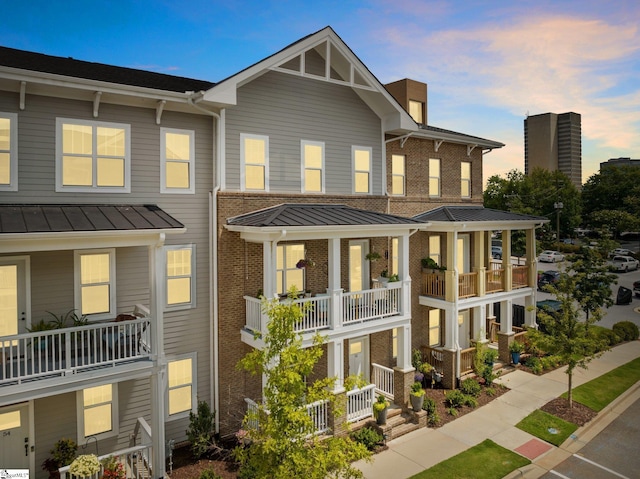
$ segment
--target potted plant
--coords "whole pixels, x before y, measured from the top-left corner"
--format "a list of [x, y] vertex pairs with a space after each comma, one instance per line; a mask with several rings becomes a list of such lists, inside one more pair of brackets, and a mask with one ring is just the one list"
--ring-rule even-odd
[[386, 424], [387, 412], [388, 408], [390, 404], [384, 396], [379, 394], [376, 401], [373, 405], [373, 412], [375, 420], [378, 425], [382, 425]]
[[432, 386], [433, 382], [433, 378], [432, 374], [434, 369], [432, 365], [427, 362], [421, 364], [420, 370], [423, 375], [422, 383], [424, 389], [429, 386]]
[[366, 260], [371, 261], [369, 262], [374, 262], [381, 258], [380, 254], [374, 251], [373, 251], [365, 255]]
[[103, 468], [103, 472], [102, 479], [126, 479], [126, 474], [123, 463], [119, 462], [117, 457], [109, 456], [102, 460], [101, 463]]
[[296, 264], [296, 268], [301, 269], [307, 268], [311, 268], [315, 267], [315, 262], [314, 260], [305, 258], [306, 259], [300, 259]]
[[426, 257], [421, 259], [422, 268], [427, 272], [434, 273], [446, 270], [446, 266], [439, 266], [435, 260], [434, 260], [430, 257]]
[[87, 454], [85, 455], [81, 455], [74, 459], [69, 468], [69, 473], [74, 476], [83, 477], [91, 477], [96, 475], [101, 470], [101, 464], [96, 455], [92, 454]]
[[380, 276], [377, 280], [381, 283], [385, 283], [389, 281], [389, 274], [387, 269], [383, 269], [380, 274]]
[[60, 477], [58, 470], [59, 468], [70, 464], [75, 459], [77, 452], [77, 443], [71, 439], [59, 439], [50, 451], [51, 456], [44, 461], [42, 465], [42, 469], [49, 472], [49, 479], [55, 479]]
[[[31, 333], [38, 333], [57, 329], [57, 325], [51, 322], [45, 322], [43, 319], [33, 325], [25, 330]], [[50, 337], [36, 337], [32, 339], [37, 350], [46, 350], [47, 345], [51, 346], [52, 338]]]
[[520, 361], [520, 356], [521, 354], [524, 350], [524, 345], [523, 343], [516, 340], [509, 345], [509, 351], [510, 351], [513, 364], [517, 365]]
[[422, 382], [414, 382], [411, 388], [410, 398], [412, 407], [415, 412], [419, 412], [422, 408], [424, 401], [425, 392], [422, 386]]

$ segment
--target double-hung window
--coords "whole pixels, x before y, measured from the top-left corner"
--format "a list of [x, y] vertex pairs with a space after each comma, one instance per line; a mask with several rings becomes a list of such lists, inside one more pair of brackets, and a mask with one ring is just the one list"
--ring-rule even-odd
[[77, 392], [78, 406], [78, 437], [81, 442], [91, 436], [95, 436], [99, 438], [117, 435], [119, 431], [118, 408], [117, 383], [93, 387], [82, 390]]
[[299, 268], [296, 266], [300, 260], [305, 258], [305, 249], [304, 244], [286, 244], [277, 246], [276, 270], [277, 294], [285, 294], [294, 285], [298, 291], [305, 291], [304, 274], [304, 268]]
[[324, 142], [318, 142], [303, 140], [301, 142], [301, 153], [303, 168], [303, 179], [302, 177], [303, 192], [316, 193], [324, 193]]
[[269, 138], [266, 136], [247, 134], [241, 134], [241, 143], [240, 147], [241, 163], [241, 191], [268, 191], [269, 165]]
[[463, 161], [461, 164], [461, 168], [460, 172], [461, 174], [461, 197], [466, 198], [471, 198], [471, 163]]
[[18, 191], [17, 144], [17, 115], [13, 113], [4, 113], [0, 112], [0, 191]]
[[440, 159], [435, 159], [431, 158], [429, 161], [429, 197], [441, 197], [440, 184], [441, 175], [440, 170]]
[[165, 310], [171, 310], [191, 308], [195, 306], [195, 245], [189, 245], [185, 246], [165, 246], [166, 258], [166, 299]]
[[353, 146], [352, 149], [353, 167], [354, 173], [354, 193], [371, 193], [372, 185], [372, 149], [368, 147]]
[[161, 193], [191, 194], [195, 193], [195, 187], [194, 182], [195, 176], [194, 131], [163, 128], [161, 130]]
[[82, 315], [87, 315], [94, 319], [115, 319], [116, 306], [115, 287], [115, 249], [104, 249], [102, 250], [90, 250], [76, 251], [74, 255], [75, 265], [75, 308]]
[[195, 382], [196, 372], [195, 368], [196, 360], [196, 356], [195, 353], [168, 362], [168, 401], [167, 414], [168, 418], [175, 418], [184, 416], [195, 409], [196, 399], [196, 388]]
[[130, 125], [123, 124], [58, 118], [56, 122], [56, 191], [120, 193], [130, 193]]
[[406, 180], [405, 169], [405, 155], [397, 155], [393, 154], [392, 157], [392, 194], [402, 196], [406, 194], [405, 191]]
[[429, 345], [431, 347], [440, 345], [441, 325], [440, 327], [441, 309], [430, 309], [428, 314], [429, 330]]

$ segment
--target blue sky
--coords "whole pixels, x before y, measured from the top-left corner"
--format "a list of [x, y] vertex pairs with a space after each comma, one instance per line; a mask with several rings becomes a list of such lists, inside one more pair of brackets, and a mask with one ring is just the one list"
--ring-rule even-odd
[[600, 162], [617, 157], [640, 158], [640, 4], [637, 0], [437, 1], [418, 0], [318, 1], [119, 0], [1, 1], [0, 45], [85, 60], [144, 69], [216, 82], [262, 59], [302, 37], [330, 25], [383, 84], [407, 77], [428, 83], [428, 122], [432, 125], [503, 142], [507, 146], [485, 156], [485, 177], [515, 169], [524, 170], [523, 123], [526, 114], [577, 112], [582, 115], [583, 180], [597, 171]]

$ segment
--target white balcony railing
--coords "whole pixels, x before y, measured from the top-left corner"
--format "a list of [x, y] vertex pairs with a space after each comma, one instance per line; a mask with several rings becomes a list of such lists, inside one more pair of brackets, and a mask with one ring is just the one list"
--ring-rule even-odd
[[372, 363], [372, 372], [373, 382], [376, 386], [375, 391], [377, 394], [381, 394], [390, 399], [394, 399], [394, 373], [393, 369], [374, 363]]
[[[325, 434], [329, 429], [329, 416], [328, 400], [319, 401], [306, 405], [305, 408], [313, 423], [314, 429], [313, 435]], [[247, 403], [248, 421], [247, 426], [251, 429], [257, 429], [259, 426], [258, 413], [259, 415], [259, 405], [254, 401], [249, 398], [245, 398], [245, 402]]]
[[122, 363], [150, 358], [152, 347], [152, 323], [150, 317], [121, 322], [96, 323], [91, 325], [0, 337], [0, 387], [4, 384], [19, 384], [28, 380], [67, 375], [101, 367], [115, 366]]
[[373, 383], [362, 388], [357, 388], [347, 392], [347, 422], [349, 423], [368, 418], [373, 416], [373, 410], [372, 408], [374, 400], [375, 385]]

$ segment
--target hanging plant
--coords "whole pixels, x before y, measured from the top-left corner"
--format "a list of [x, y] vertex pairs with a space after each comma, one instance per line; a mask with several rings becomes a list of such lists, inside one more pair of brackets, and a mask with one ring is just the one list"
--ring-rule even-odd
[[369, 262], [374, 262], [381, 258], [380, 254], [374, 251], [369, 253], [365, 256], [366, 260], [371, 261]]
[[315, 267], [315, 261], [314, 261], [310, 259], [300, 259], [296, 264], [296, 268], [301, 269], [307, 268], [311, 268]]

